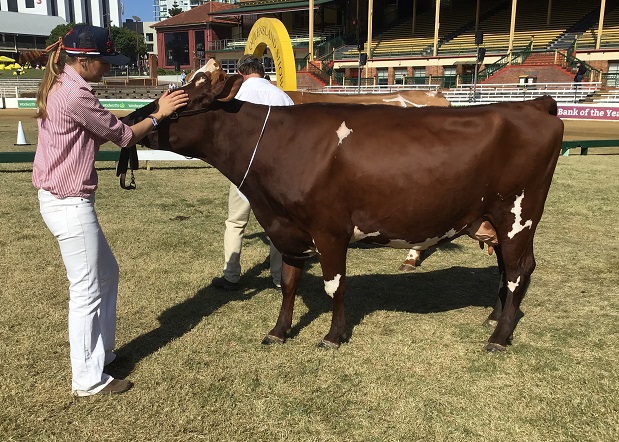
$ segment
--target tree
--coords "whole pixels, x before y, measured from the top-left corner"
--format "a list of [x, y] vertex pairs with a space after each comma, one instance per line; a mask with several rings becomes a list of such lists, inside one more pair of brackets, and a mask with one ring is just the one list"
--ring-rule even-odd
[[117, 51], [137, 61], [140, 56], [146, 54], [146, 46], [143, 35], [127, 28], [120, 28], [112, 25], [111, 29], [112, 35]]
[[64, 37], [68, 31], [74, 27], [76, 23], [70, 23], [66, 24], [62, 24], [57, 26], [51, 31], [50, 35], [46, 41], [46, 45], [51, 45], [57, 41], [59, 37]]
[[168, 18], [171, 17], [181, 14], [183, 11], [175, 1], [172, 6], [173, 7], [168, 10]]

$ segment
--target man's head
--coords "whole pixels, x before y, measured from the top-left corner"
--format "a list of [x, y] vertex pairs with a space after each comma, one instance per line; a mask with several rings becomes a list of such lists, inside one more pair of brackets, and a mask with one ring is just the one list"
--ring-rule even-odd
[[249, 54], [245, 54], [238, 60], [237, 65], [237, 70], [240, 74], [244, 76], [248, 76], [252, 74], [256, 74], [260, 77], [264, 77], [265, 72], [264, 67], [262, 63], [258, 58], [253, 55]]

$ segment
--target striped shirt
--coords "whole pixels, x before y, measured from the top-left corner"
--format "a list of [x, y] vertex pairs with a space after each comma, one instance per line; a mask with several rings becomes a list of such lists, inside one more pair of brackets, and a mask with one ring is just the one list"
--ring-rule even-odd
[[95, 157], [101, 144], [110, 141], [120, 146], [127, 147], [133, 135], [131, 128], [103, 107], [95, 96], [91, 87], [71, 66], [65, 65], [64, 70], [50, 91], [47, 100], [47, 119], [38, 118], [38, 142], [33, 165], [32, 183], [37, 188], [47, 190], [58, 198], [71, 197], [88, 197], [97, 189], [98, 177], [95, 168]]

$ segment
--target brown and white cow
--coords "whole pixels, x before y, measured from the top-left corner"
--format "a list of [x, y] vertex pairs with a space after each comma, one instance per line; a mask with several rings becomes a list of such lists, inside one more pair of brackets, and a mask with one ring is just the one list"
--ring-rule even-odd
[[[403, 90], [398, 92], [390, 93], [383, 93], [345, 94], [317, 93], [302, 91], [286, 91], [295, 104], [320, 103], [342, 103], [365, 104], [381, 104], [402, 107], [415, 107], [438, 106], [444, 107], [452, 105], [443, 95], [440, 91]], [[432, 253], [433, 249], [422, 252], [411, 248], [399, 268], [400, 271], [409, 272], [414, 270], [428, 256]]]
[[[542, 215], [562, 141], [563, 123], [556, 116], [557, 104], [550, 96], [529, 101], [466, 107], [401, 108], [388, 106], [316, 103], [289, 107], [271, 107], [239, 101], [234, 98], [243, 80], [238, 74], [225, 79], [222, 73], [199, 73], [185, 89], [191, 100], [179, 114], [164, 120], [143, 142], [146, 146], [202, 159], [217, 168], [247, 196], [257, 219], [283, 257], [283, 300], [277, 323], [262, 341], [266, 344], [284, 342], [291, 325], [296, 290], [307, 258], [317, 254], [321, 266], [325, 290], [334, 299], [331, 326], [320, 346], [337, 348], [346, 334], [344, 307], [347, 247], [351, 240], [421, 251], [465, 234], [494, 247], [501, 275], [497, 304], [487, 320], [498, 322], [485, 347], [490, 351], [505, 350], [516, 323], [520, 305], [534, 269], [533, 237]], [[157, 107], [155, 102], [127, 117], [129, 121], [143, 118]]]

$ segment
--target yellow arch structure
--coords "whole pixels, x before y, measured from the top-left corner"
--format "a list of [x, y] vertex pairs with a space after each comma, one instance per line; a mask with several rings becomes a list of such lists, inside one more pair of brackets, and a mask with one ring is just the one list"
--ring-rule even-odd
[[261, 59], [267, 47], [271, 50], [271, 54], [273, 55], [278, 87], [285, 91], [297, 91], [296, 73], [296, 69], [293, 49], [289, 35], [284, 25], [280, 20], [273, 18], [260, 18], [255, 23], [251, 30], [247, 40], [244, 53], [253, 55]]

